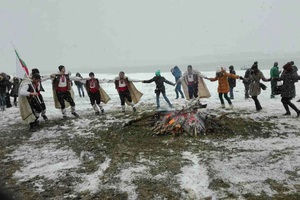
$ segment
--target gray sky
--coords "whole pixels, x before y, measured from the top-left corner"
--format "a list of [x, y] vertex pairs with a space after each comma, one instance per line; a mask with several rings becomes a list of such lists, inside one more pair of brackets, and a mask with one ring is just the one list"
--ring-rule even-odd
[[43, 71], [56, 72], [58, 65], [63, 64], [70, 71], [79, 69], [83, 72], [91, 68], [98, 72], [107, 68], [117, 68], [122, 71], [131, 66], [140, 66], [173, 65], [192, 62], [217, 62], [226, 59], [242, 59], [250, 56], [266, 54], [271, 57], [292, 54], [299, 51], [300, 38], [299, 19], [300, 0], [294, 0], [140, 0], [88, 0], [84, 1], [70, 0], [0, 0], [0, 18], [1, 22], [0, 43], [0, 71], [15, 73], [15, 56], [10, 41], [16, 46], [19, 53], [30, 69], [36, 67]]

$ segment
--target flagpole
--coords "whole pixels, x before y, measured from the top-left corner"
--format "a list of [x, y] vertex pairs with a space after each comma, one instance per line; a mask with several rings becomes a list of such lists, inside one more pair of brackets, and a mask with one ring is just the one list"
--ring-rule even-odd
[[[10, 42], [18, 58], [18, 59], [22, 66], [22, 68], [24, 71], [28, 80], [30, 81], [30, 84], [33, 89], [34, 93], [37, 93], [35, 89], [29, 76], [29, 72], [27, 67], [25, 63], [25, 68], [26, 66], [27, 70], [26, 72], [25, 69], [23, 67], [23, 63], [20, 61], [22, 61], [18, 53], [17, 52], [16, 47], [12, 44], [14, 43]], [[39, 97], [38, 96], [34, 96], [37, 98], [39, 104], [41, 104], [41, 101]]]

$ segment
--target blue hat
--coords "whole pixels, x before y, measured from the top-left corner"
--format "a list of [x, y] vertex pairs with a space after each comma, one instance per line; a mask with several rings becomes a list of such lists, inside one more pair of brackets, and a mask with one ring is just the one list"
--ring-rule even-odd
[[156, 76], [160, 76], [160, 70], [157, 70], [155, 73]]

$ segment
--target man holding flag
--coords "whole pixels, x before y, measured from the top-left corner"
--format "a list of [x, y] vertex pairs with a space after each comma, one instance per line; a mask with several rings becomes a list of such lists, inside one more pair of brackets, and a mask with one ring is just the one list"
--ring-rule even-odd
[[16, 54], [17, 58], [16, 67], [16, 77], [18, 77], [22, 79], [22, 81], [20, 85], [19, 94], [19, 107], [21, 116], [24, 121], [30, 125], [30, 130], [33, 131], [38, 127], [39, 123], [38, 119], [40, 115], [41, 112], [43, 117], [45, 121], [49, 118], [45, 115], [45, 104], [44, 104], [42, 96], [40, 94], [40, 87], [41, 77], [38, 72], [35, 74], [33, 73], [30, 80], [29, 73], [29, 71], [25, 63], [20, 57], [15, 47], [12, 45]]
[[39, 83], [41, 78], [39, 74], [33, 74], [32, 76], [32, 80], [26, 79], [23, 80], [20, 86], [19, 95], [19, 106], [22, 119], [30, 125], [29, 130], [34, 131], [38, 128], [39, 124], [38, 120], [39, 116], [43, 109], [40, 102], [40, 99], [38, 98], [39, 94]]

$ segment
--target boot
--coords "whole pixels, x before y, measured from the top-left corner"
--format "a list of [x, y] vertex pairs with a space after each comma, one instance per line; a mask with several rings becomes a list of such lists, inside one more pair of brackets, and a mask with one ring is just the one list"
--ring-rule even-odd
[[293, 103], [289, 102], [288, 104], [292, 109], [296, 111], [297, 115], [296, 117], [298, 118], [299, 116], [299, 110], [298, 109]]
[[30, 122], [32, 123], [29, 123], [29, 131], [33, 132], [38, 130], [37, 129], [37, 128], [34, 122]]
[[262, 109], [262, 108], [259, 101], [257, 99], [255, 102], [256, 109], [257, 111], [261, 111]]
[[46, 122], [48, 119], [48, 117], [46, 115], [46, 110], [42, 110], [41, 115]]
[[71, 114], [76, 117], [80, 117], [79, 116], [76, 112], [75, 110], [75, 106], [72, 106], [71, 109]]
[[122, 105], [122, 112], [125, 112], [125, 105]]
[[136, 112], [136, 110], [135, 106], [133, 102], [131, 102], [131, 106], [133, 110], [133, 112]]
[[97, 104], [98, 107], [100, 108], [101, 114], [104, 114], [104, 110], [102, 105], [101, 104]]
[[96, 115], [100, 114], [99, 110], [96, 104], [92, 105], [92, 106], [94, 110]]
[[63, 116], [64, 119], [67, 119], [66, 109], [61, 109]]
[[225, 109], [223, 108], [225, 108], [225, 104], [221, 104], [221, 108]]

